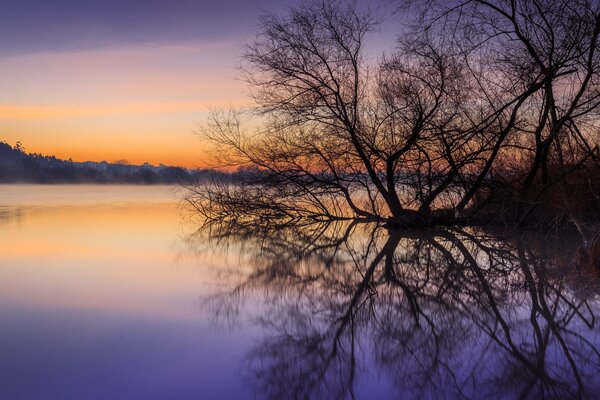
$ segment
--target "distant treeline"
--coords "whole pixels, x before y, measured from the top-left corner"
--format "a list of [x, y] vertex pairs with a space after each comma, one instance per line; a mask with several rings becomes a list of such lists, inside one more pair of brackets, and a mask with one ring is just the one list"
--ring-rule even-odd
[[46, 156], [41, 154], [27, 153], [19, 142], [13, 147], [4, 141], [0, 141], [0, 183], [118, 183], [141, 184], [170, 184], [179, 183], [188, 184], [216, 180], [236, 180], [239, 173], [228, 173], [206, 169], [187, 169], [179, 167], [161, 165], [153, 166], [149, 164], [137, 165], [129, 165], [124, 163], [92, 162], [74, 162], [70, 160], [62, 160], [52, 156]]

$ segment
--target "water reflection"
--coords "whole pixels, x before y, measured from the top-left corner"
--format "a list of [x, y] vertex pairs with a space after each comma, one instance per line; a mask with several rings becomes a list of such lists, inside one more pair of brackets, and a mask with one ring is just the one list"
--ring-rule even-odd
[[[238, 317], [245, 301], [254, 297], [267, 304], [269, 309], [255, 318], [256, 324], [265, 330], [263, 337], [246, 355], [243, 368], [247, 379], [261, 398], [330, 398], [369, 397], [369, 382], [382, 379], [391, 383], [388, 396], [407, 398], [570, 398], [593, 397], [599, 388], [600, 356], [596, 317], [598, 313], [598, 273], [591, 263], [578, 263], [578, 243], [564, 235], [554, 240], [523, 234], [492, 234], [476, 229], [453, 229], [418, 231], [390, 231], [377, 226], [356, 223], [259, 228], [236, 225], [210, 227], [208, 234], [213, 246], [241, 245], [242, 264], [250, 267], [222, 277], [228, 284], [227, 289], [204, 301], [221, 320]], [[196, 239], [207, 234], [207, 229], [196, 232]]]
[[0, 206], [0, 225], [8, 224], [14, 221], [18, 221], [17, 222], [21, 219], [23, 214], [21, 208], [12, 208]]
[[236, 371], [238, 358], [253, 336], [251, 329], [226, 335], [212, 328], [210, 315], [200, 312], [194, 303], [198, 296], [209, 292], [214, 285], [212, 275], [222, 261], [217, 258], [200, 262], [185, 252], [181, 238], [189, 232], [181, 220], [180, 205], [173, 187], [56, 185], [0, 185], [0, 399], [48, 400], [165, 399], [252, 399]]

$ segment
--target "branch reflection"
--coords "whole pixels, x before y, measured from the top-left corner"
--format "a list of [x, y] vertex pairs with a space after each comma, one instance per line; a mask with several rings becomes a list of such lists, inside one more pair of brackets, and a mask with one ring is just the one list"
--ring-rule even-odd
[[236, 315], [223, 310], [238, 309], [248, 296], [259, 296], [269, 307], [256, 321], [265, 333], [261, 341], [246, 355], [243, 370], [261, 398], [353, 398], [370, 376], [383, 376], [392, 383], [393, 395], [404, 398], [570, 398], [591, 397], [599, 388], [600, 356], [596, 317], [599, 311], [597, 270], [589, 263], [584, 266], [577, 262], [576, 242], [563, 239], [553, 242], [537, 237], [489, 234], [482, 230], [453, 228], [441, 230], [401, 231], [388, 230], [372, 224], [341, 222], [337, 224], [274, 227], [262, 229], [237, 225], [211, 229], [210, 238], [217, 244], [243, 243], [250, 271], [225, 291], [206, 301], [222, 316]]

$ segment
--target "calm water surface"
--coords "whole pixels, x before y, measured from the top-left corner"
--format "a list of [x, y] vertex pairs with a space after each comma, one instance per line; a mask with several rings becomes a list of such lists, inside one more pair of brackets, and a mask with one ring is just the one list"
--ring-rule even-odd
[[178, 194], [174, 187], [80, 186], [52, 186], [0, 185], [0, 399], [141, 399], [236, 398], [253, 397], [241, 380], [239, 361], [254, 334], [251, 328], [230, 329], [214, 323], [214, 318], [202, 305], [202, 299], [214, 291], [218, 270], [227, 260], [206, 251], [201, 254], [191, 251], [185, 241], [187, 225], [182, 221]]
[[569, 233], [551, 239], [530, 234], [458, 229], [396, 232], [365, 224], [349, 224], [265, 227], [230, 224], [201, 229], [179, 199], [182, 194], [172, 187], [0, 185], [0, 399], [153, 399], [298, 398], [595, 398], [600, 389], [600, 338], [597, 318], [600, 314], [598, 267], [586, 254], [583, 242]]

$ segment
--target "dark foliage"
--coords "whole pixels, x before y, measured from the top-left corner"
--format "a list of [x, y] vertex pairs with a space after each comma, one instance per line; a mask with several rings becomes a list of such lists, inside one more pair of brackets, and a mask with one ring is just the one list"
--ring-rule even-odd
[[210, 170], [192, 170], [174, 166], [131, 165], [102, 162], [74, 162], [70, 160], [62, 160], [52, 156], [45, 156], [41, 154], [26, 153], [20, 143], [13, 147], [5, 142], [0, 142], [0, 183], [42, 183], [46, 184], [59, 183], [117, 183], [140, 184], [184, 184], [199, 183], [218, 178], [223, 179], [234, 179], [233, 175]]

